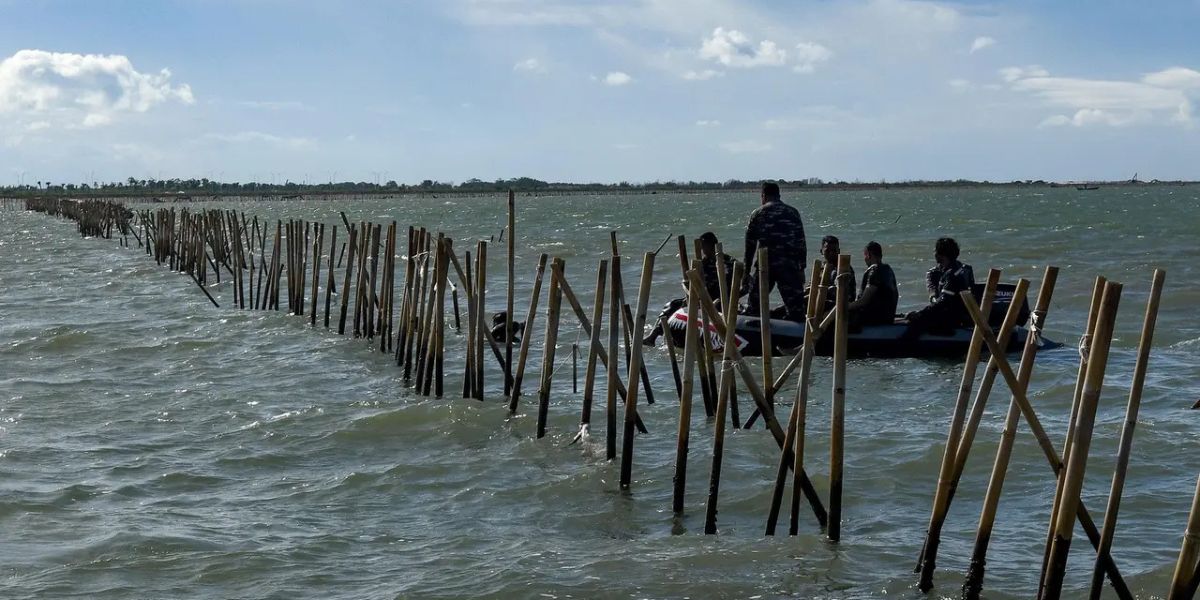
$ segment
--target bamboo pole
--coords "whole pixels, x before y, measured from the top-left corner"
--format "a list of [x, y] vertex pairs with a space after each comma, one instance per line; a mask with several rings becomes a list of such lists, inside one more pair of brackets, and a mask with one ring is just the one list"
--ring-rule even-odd
[[607, 386], [606, 407], [606, 457], [609, 461], [616, 459], [616, 421], [617, 409], [616, 405], [617, 391], [620, 380], [617, 362], [617, 350], [623, 321], [621, 317], [621, 300], [619, 287], [620, 277], [620, 255], [616, 253], [615, 231], [611, 233], [614, 252], [611, 258], [611, 264], [609, 288], [610, 295], [609, 302], [609, 347], [612, 355], [612, 361], [606, 361]]
[[[969, 568], [962, 590], [964, 599], [974, 599], [979, 597], [986, 568], [986, 558], [1004, 481], [1008, 468], [1020, 416], [1020, 409], [1015, 400], [1011, 400], [984, 499]], [[1048, 312], [1058, 271], [1056, 267], [1046, 267], [1032, 317], [1035, 326], [1040, 329]], [[1017, 373], [1021, 393], [1026, 393], [1033, 369], [1039, 342], [1036, 334], [1031, 331], [1026, 338]], [[1026, 291], [1020, 288], [1026, 281], [1022, 279], [1012, 297], [1010, 307], [1023, 305]]]
[[[768, 249], [760, 245], [757, 255], [760, 304], [759, 308], [760, 324], [760, 334], [762, 350], [762, 362], [764, 389], [767, 402], [773, 407], [775, 406], [773, 386], [769, 385], [774, 381], [772, 359], [773, 351], [771, 332], [771, 323]], [[753, 424], [754, 415], [747, 422], [747, 428]]]
[[450, 239], [443, 239], [439, 252], [440, 272], [438, 281], [436, 335], [435, 362], [435, 387], [434, 392], [436, 397], [441, 398], [444, 394], [444, 359], [446, 322], [445, 321], [445, 287], [449, 280], [448, 275]]
[[324, 322], [325, 329], [328, 329], [330, 324], [330, 310], [333, 290], [335, 286], [333, 248], [336, 248], [337, 236], [337, 226], [335, 225], [332, 232], [331, 239], [325, 299]]
[[547, 325], [544, 343], [540, 386], [536, 437], [539, 439], [545, 436], [546, 425], [556, 353], [562, 295], [559, 286], [559, 282], [564, 275], [562, 259], [556, 258], [552, 261], [551, 270], [551, 278], [548, 290]]
[[475, 359], [476, 331], [479, 321], [476, 311], [474, 290], [475, 284], [473, 272], [473, 264], [470, 251], [466, 251], [464, 255], [466, 266], [465, 278], [469, 285], [467, 289], [468, 324], [463, 394], [464, 399], [474, 397]]
[[595, 387], [595, 379], [598, 363], [598, 349], [600, 345], [601, 324], [603, 315], [606, 288], [608, 263], [607, 259], [601, 259], [598, 266], [595, 298], [593, 306], [592, 325], [591, 330], [588, 334], [589, 339], [588, 354], [585, 369], [585, 377], [580, 426], [581, 433], [590, 426]]
[[854, 285], [853, 279], [849, 281], [850, 255], [840, 254], [837, 263], [838, 280], [836, 284], [836, 307], [834, 349], [834, 370], [831, 412], [830, 449], [830, 496], [827, 535], [830, 540], [835, 542], [840, 540], [844, 461], [844, 438], [846, 367], [848, 327], [846, 306], [847, 302], [847, 290]]
[[[789, 469], [793, 469], [798, 473], [804, 473], [803, 460], [804, 447], [803, 443], [810, 371], [816, 337], [813, 327], [813, 319], [815, 315], [816, 295], [810, 293], [807, 304], [804, 336], [799, 361], [802, 365], [798, 384], [796, 397], [786, 430], [768, 514], [765, 535], [775, 535], [775, 532]], [[810, 290], [815, 289], [824, 274], [819, 262], [814, 263]], [[799, 502], [798, 497], [794, 507], [798, 517]], [[825, 526], [826, 520], [822, 520], [821, 527]], [[809, 497], [816, 498], [815, 492]]]
[[487, 261], [487, 242], [480, 240], [477, 245], [476, 260], [477, 264], [476, 271], [477, 282], [475, 287], [477, 328], [476, 333], [475, 361], [474, 365], [476, 370], [474, 377], [475, 393], [475, 398], [484, 401], [484, 359], [483, 361], [485, 338], [490, 340], [490, 333], [486, 323], [486, 297], [487, 277], [486, 273]]
[[[1140, 404], [1165, 275], [1164, 271], [1156, 269], [1153, 274], [1151, 288], [1139, 341], [1133, 378], [1118, 450], [1118, 456], [1101, 533], [1101, 542], [1097, 552], [1097, 557], [1110, 554], [1113, 542], [1118, 514], [1131, 452], [1134, 430], [1136, 426]], [[1099, 559], [1094, 562], [1090, 599], [1099, 600], [1103, 586], [1104, 578], [1103, 565]]]
[[345, 335], [345, 323], [347, 315], [350, 292], [351, 273], [353, 269], [353, 264], [355, 253], [355, 247], [357, 240], [357, 228], [351, 227], [349, 231], [349, 239], [348, 243], [350, 250], [343, 282], [342, 292], [340, 300], [340, 316], [338, 330], [339, 335]]
[[[643, 371], [643, 346], [638, 339], [634, 345], [627, 378], [630, 383], [625, 405], [624, 426], [620, 485], [621, 489], [628, 489], [631, 484], [635, 428], [635, 422], [637, 415], [637, 374]], [[638, 335], [644, 329], [648, 307], [650, 287], [652, 282], [655, 254], [647, 251], [644, 256], [643, 266], [639, 288], [638, 305], [634, 327]]]
[[533, 288], [530, 299], [524, 329], [518, 354], [516, 370], [513, 374], [513, 380], [509, 395], [509, 402], [508, 406], [510, 413], [515, 412], [519, 403], [522, 381], [532, 339], [533, 328], [539, 301], [541, 287], [548, 258], [548, 254], [542, 253], [539, 258], [538, 264], [535, 273]]
[[[1095, 280], [1084, 332], [1080, 342], [1080, 358], [1077, 370], [1077, 377], [1073, 392], [1071, 408], [1069, 413], [1067, 430], [1064, 438], [1062, 455], [1064, 459], [1069, 456], [1074, 438], [1074, 430], [1087, 372], [1087, 357], [1098, 321], [1103, 294], [1108, 279], [1099, 275]], [[1056, 480], [1055, 493], [1051, 507], [1048, 530], [1044, 542], [1044, 551], [1040, 569], [1039, 590], [1044, 586], [1049, 558], [1049, 553], [1054, 538], [1055, 524], [1062, 498], [1064, 470], [1056, 468]]]
[[[675, 467], [673, 481], [673, 494], [672, 509], [677, 516], [684, 511], [684, 496], [686, 487], [687, 467], [690, 437], [690, 427], [694, 381], [694, 370], [697, 360], [700, 329], [697, 323], [699, 304], [695, 291], [688, 291], [686, 330], [684, 345], [684, 361], [679, 410]], [[680, 235], [681, 255], [683, 252], [683, 237]]]
[[[1003, 348], [989, 328], [984, 331], [984, 342], [992, 356], [1002, 358], [998, 363], [999, 371], [1018, 402], [1022, 413], [1053, 472], [1056, 476], [1065, 466], [1040, 422], [1025, 392], [1018, 393], [1020, 385], [1011, 367], [1004, 358]], [[1121, 600], [1132, 600], [1133, 597], [1110, 554], [1102, 557], [1106, 571], [1116, 593]], [[1100, 533], [1081, 500], [1077, 505], [1077, 518], [1094, 548], [1099, 546]], [[977, 326], [986, 324], [974, 299], [969, 292], [963, 291], [960, 295], [971, 319]]]
[[1197, 484], [1189, 514], [1187, 524], [1167, 597], [1167, 600], [1191, 600], [1195, 591], [1197, 577], [1196, 572], [1200, 565], [1200, 478]]
[[669, 321], [667, 316], [660, 316], [658, 326], [663, 330], [664, 345], [668, 352], [668, 356], [678, 398], [682, 399], [682, 380], [675, 344], [670, 331]]
[[[959, 389], [950, 422], [946, 445], [944, 449], [926, 537], [915, 571], [921, 574], [918, 585], [922, 592], [928, 592], [932, 587], [932, 578], [936, 565], [936, 558], [940, 543], [940, 533], [951, 502], [953, 473], [967, 409], [974, 383], [983, 345], [982, 330], [976, 325], [969, 345]], [[980, 306], [986, 323], [991, 310], [1001, 271], [997, 269], [991, 269], [988, 274]]]
[[[706, 416], [711, 419], [715, 413], [716, 395], [716, 385], [713, 364], [713, 354], [709, 335], [707, 330], [701, 330], [699, 339], [701, 343], [697, 345], [697, 367], [701, 385], [701, 390]], [[697, 237], [694, 241], [694, 257], [692, 269], [697, 270], [702, 270], [702, 247], [700, 241]], [[685, 285], [690, 286], [690, 279], [685, 271], [684, 276]], [[714, 268], [723, 271], [723, 265], [717, 264]]]
[[512, 339], [514, 331], [513, 326], [514, 312], [515, 244], [515, 204], [513, 191], [509, 189], [507, 206], [508, 210], [507, 266], [507, 284], [505, 342], [505, 394], [510, 395], [514, 384], [512, 365], [513, 345]]
[[321, 252], [323, 248], [324, 232], [324, 224], [320, 224], [314, 235], [312, 282], [312, 295], [310, 304], [311, 308], [310, 315], [310, 326], [315, 328], [318, 312], [318, 297], [319, 279], [321, 267]]
[[[761, 388], [750, 371], [736, 346], [728, 350], [732, 353], [733, 364], [764, 417], [764, 422], [778, 444], [782, 446], [784, 438], [784, 432], [778, 421], [772, 408], [766, 402]], [[697, 286], [702, 308], [705, 313], [707, 322], [712, 323], [719, 335], [727, 335], [727, 329], [735, 329], [736, 318], [730, 322], [731, 327], [726, 328], [726, 323], [722, 316], [717, 311], [704, 287], [700, 272], [696, 270], [691, 270], [688, 275], [692, 286]], [[731, 315], [736, 315], [736, 307], [731, 307]]]
[[1072, 539], [1088, 457], [1097, 407], [1101, 392], [1122, 287], [1120, 283], [1109, 282], [1106, 286], [1101, 308], [1101, 314], [1089, 355], [1088, 372], [1075, 429], [1075, 441], [1067, 461], [1063, 488], [1063, 500], [1057, 517], [1055, 538], [1052, 543], [1045, 584], [1039, 594], [1040, 600], [1056, 600], [1060, 597], [1066, 565]]
[[[713, 451], [705, 519], [705, 535], [716, 534], [717, 511], [725, 432], [725, 414], [727, 410], [730, 392], [734, 384], [733, 358], [736, 347], [736, 328], [726, 326], [723, 347], [722, 374], [717, 404], [714, 431]], [[736, 297], [743, 275], [743, 265], [735, 261], [733, 274], [730, 300]], [[732, 322], [736, 322], [737, 310], [737, 302], [729, 302], [726, 306], [726, 314]], [[693, 287], [703, 287], [697, 284], [693, 279]]]

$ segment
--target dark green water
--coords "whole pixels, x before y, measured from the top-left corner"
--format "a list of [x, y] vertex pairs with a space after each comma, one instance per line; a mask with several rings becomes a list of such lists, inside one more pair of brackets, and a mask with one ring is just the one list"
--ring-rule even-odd
[[[961, 364], [941, 360], [856, 360], [849, 363], [843, 541], [831, 546], [809, 518], [796, 537], [762, 535], [778, 450], [764, 430], [731, 431], [726, 440], [718, 536], [702, 535], [712, 424], [695, 415], [686, 514], [676, 519], [670, 509], [677, 409], [664, 349], [647, 354], [657, 402], [640, 410], [651, 433], [637, 439], [632, 491], [618, 491], [617, 466], [604, 461], [602, 420], [591, 443], [569, 445], [578, 421], [579, 396], [571, 392], [569, 349], [580, 333], [573, 319], [564, 319], [547, 438], [534, 440], [542, 313], [526, 379], [527, 400], [512, 418], [503, 405], [500, 373], [489, 366], [487, 402], [413, 396], [393, 362], [361, 342], [307, 327], [307, 318], [228, 308], [228, 283], [210, 289], [224, 308], [214, 309], [186, 276], [169, 272], [138, 251], [104, 240], [80, 239], [70, 223], [31, 213], [3, 212], [0, 233], [0, 596], [15, 598], [389, 598], [393, 597], [696, 598], [920, 598], [911, 570], [920, 549]], [[1187, 410], [1200, 396], [1200, 267], [1200, 189], [1163, 187], [1022, 193], [1004, 190], [821, 193], [786, 198], [803, 212], [812, 255], [823, 234], [839, 234], [847, 253], [878, 239], [901, 282], [901, 308], [919, 305], [935, 237], [953, 234], [980, 278], [989, 266], [1039, 285], [1044, 264], [1062, 268], [1045, 334], [1068, 347], [1040, 354], [1030, 390], [1043, 424], [1060, 447], [1078, 360], [1075, 350], [1095, 275], [1121, 281], [1126, 286], [1083, 497], [1099, 521], [1105, 504], [1152, 268], [1165, 268], [1168, 277], [1113, 554], [1138, 597], [1162, 596], [1169, 582], [1200, 465], [1200, 412]], [[597, 261], [608, 254], [608, 230], [619, 231], [628, 288], [635, 286], [641, 253], [655, 249], [667, 235], [714, 231], [739, 255], [743, 220], [758, 200], [754, 195], [661, 195], [518, 199], [517, 306], [524, 313], [538, 253], [561, 256], [580, 299], [590, 305]], [[986, 598], [1025, 598], [1033, 596], [1054, 483], [1044, 458], [1022, 425], [991, 545]], [[235, 204], [250, 215], [340, 223], [340, 217], [427, 226], [454, 236], [460, 251], [481, 237], [498, 236], [505, 219], [502, 197]], [[997, 386], [945, 532], [935, 592], [955, 596], [962, 580], [1007, 401], [1004, 387]], [[819, 358], [809, 413], [808, 461], [818, 490], [827, 490], [830, 361]], [[655, 308], [679, 290], [673, 241], [658, 259], [651, 299]], [[1081, 541], [1070, 562], [1067, 597], [1085, 595], [1092, 560]], [[491, 245], [489, 310], [503, 305], [503, 248]], [[463, 337], [448, 333], [447, 390], [460, 390]]]

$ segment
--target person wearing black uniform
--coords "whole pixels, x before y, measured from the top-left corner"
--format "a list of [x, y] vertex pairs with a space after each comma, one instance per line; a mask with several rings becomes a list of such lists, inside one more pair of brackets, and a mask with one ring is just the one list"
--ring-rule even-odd
[[864, 249], [863, 257], [867, 267], [863, 277], [858, 298], [848, 305], [851, 327], [856, 328], [872, 325], [891, 325], [894, 321], [899, 295], [895, 276], [891, 267], [882, 261], [882, 247], [878, 242], [870, 241]]
[[960, 249], [954, 238], [944, 237], [938, 239], [935, 245], [935, 259], [938, 264], [925, 275], [930, 296], [930, 304], [924, 308], [907, 313], [906, 318], [909, 325], [904, 337], [909, 339], [914, 338], [927, 330], [939, 333], [947, 333], [970, 322], [970, 317], [959, 295], [960, 291], [970, 291], [974, 283], [972, 268], [958, 260]]
[[745, 263], [747, 271], [748, 304], [745, 314], [757, 316], [759, 309], [758, 269], [754, 266], [759, 246], [768, 249], [769, 278], [767, 284], [768, 295], [777, 283], [790, 321], [802, 321], [805, 315], [804, 277], [807, 258], [805, 233], [800, 213], [796, 208], [781, 201], [778, 184], [767, 182], [762, 185], [761, 206], [751, 213], [746, 229], [745, 242]]
[[[828, 235], [822, 237], [821, 254], [825, 264], [830, 266], [829, 284], [824, 301], [824, 310], [834, 307], [836, 303], [836, 287], [838, 280], [837, 264], [840, 253], [840, 240], [836, 236]], [[852, 284], [847, 291], [847, 302], [854, 302], [857, 296], [854, 286]], [[851, 265], [848, 269], [850, 281], [855, 281], [855, 273]], [[806, 289], [806, 297], [811, 290]]]

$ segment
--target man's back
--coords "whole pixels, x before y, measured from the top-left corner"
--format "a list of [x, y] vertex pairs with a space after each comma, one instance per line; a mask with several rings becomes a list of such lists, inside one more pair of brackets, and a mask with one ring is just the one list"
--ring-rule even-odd
[[877, 263], [868, 267], [863, 276], [862, 287], [863, 292], [870, 286], [877, 288], [870, 298], [870, 302], [862, 308], [862, 324], [867, 325], [891, 324], [894, 320], [898, 303], [898, 289], [893, 269], [888, 264], [882, 263]]
[[750, 264], [750, 258], [759, 245], [768, 249], [769, 260], [772, 264], [787, 263], [798, 263], [802, 269], [807, 261], [805, 236], [801, 216], [797, 209], [779, 200], [764, 203], [751, 214], [747, 227], [746, 236], [747, 264]]

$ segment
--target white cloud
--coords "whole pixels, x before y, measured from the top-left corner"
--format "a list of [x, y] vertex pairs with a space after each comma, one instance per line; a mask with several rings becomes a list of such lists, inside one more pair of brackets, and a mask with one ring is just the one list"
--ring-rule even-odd
[[701, 71], [689, 70], [682, 74], [682, 78], [691, 81], [702, 81], [711, 79], [715, 77], [720, 77], [724, 75], [724, 72], [710, 69], [706, 69]]
[[298, 149], [311, 147], [315, 145], [315, 139], [302, 137], [282, 137], [257, 131], [244, 131], [233, 133], [213, 133], [205, 134], [202, 139], [206, 141], [218, 142], [230, 144], [266, 144], [285, 148]]
[[755, 46], [746, 35], [737, 30], [727, 30], [722, 27], [716, 27], [709, 38], [703, 41], [699, 53], [700, 58], [715, 61], [725, 66], [737, 68], [750, 68], [764, 66], [780, 66], [786, 63], [787, 53], [774, 42], [763, 39]]
[[1179, 67], [1145, 75], [1141, 81], [1099, 80], [1050, 76], [1044, 69], [1011, 67], [1001, 70], [1001, 75], [1015, 91], [1031, 94], [1048, 106], [1073, 110], [1071, 115], [1054, 115], [1043, 120], [1041, 126], [1073, 125], [1079, 128], [1094, 125], [1122, 126], [1163, 120], [1191, 125], [1192, 99], [1184, 90], [1200, 82], [1200, 73]]
[[971, 46], [969, 53], [973, 54], [979, 51], [994, 45], [997, 43], [994, 38], [986, 36], [981, 36], [974, 39]]
[[1023, 67], [1006, 67], [999, 70], [999, 72], [1004, 81], [1011, 83], [1023, 78], [1036, 77], [1047, 77], [1050, 73], [1038, 65], [1030, 65]]
[[833, 56], [833, 52], [824, 46], [820, 44], [808, 42], [802, 42], [796, 45], [795, 63], [793, 70], [798, 73], [811, 73], [815, 70], [815, 66], [820, 63], [828, 61]]
[[19, 51], [0, 62], [0, 113], [16, 114], [19, 120], [25, 117], [67, 127], [94, 127], [111, 123], [118, 114], [142, 113], [161, 103], [172, 101], [190, 104], [195, 100], [188, 84], [171, 85], [171, 72], [165, 68], [156, 74], [138, 72], [127, 57], [120, 55], [108, 55], [61, 53], [27, 49]]
[[1187, 89], [1200, 88], [1200, 72], [1185, 67], [1172, 67], [1167, 69], [1146, 75], [1142, 78], [1142, 82], [1150, 85], [1167, 88], [1180, 89]]
[[527, 58], [516, 63], [513, 67], [513, 71], [536, 74], [542, 74], [546, 72], [546, 67], [536, 58]]
[[736, 154], [755, 153], [760, 153], [767, 152], [773, 149], [772, 145], [768, 143], [755, 140], [741, 140], [722, 143], [721, 148], [730, 153]]
[[700, 127], [717, 127], [721, 125], [721, 122], [718, 120], [698, 120], [695, 124]]
[[603, 79], [603, 84], [610, 86], [622, 86], [627, 85], [633, 81], [633, 78], [624, 72], [617, 71], [608, 73]]

